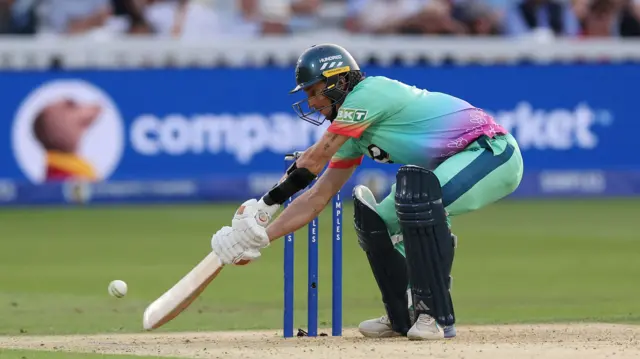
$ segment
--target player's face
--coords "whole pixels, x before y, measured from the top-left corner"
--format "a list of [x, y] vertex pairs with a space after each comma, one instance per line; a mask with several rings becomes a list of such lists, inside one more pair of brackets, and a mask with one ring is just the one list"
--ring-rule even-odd
[[322, 82], [313, 85], [305, 89], [308, 99], [309, 107], [310, 107], [321, 112], [325, 117], [330, 115], [332, 110], [332, 104], [331, 100], [322, 94], [326, 87], [326, 83]]
[[66, 152], [75, 152], [83, 134], [88, 127], [96, 120], [101, 110], [100, 106], [91, 104], [80, 104], [71, 100], [62, 100], [49, 105], [45, 110], [47, 122], [47, 129], [57, 149]]

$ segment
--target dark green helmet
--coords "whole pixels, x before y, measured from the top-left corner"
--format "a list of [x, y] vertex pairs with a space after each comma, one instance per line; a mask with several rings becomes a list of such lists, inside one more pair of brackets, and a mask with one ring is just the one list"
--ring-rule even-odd
[[[304, 51], [299, 58], [295, 68], [296, 86], [290, 93], [295, 93], [312, 85], [322, 82], [326, 84], [325, 89], [320, 95], [326, 96], [331, 101], [332, 113], [325, 119], [333, 120], [337, 114], [337, 106], [343, 102], [347, 95], [364, 76], [355, 60], [349, 52], [341, 46], [332, 44], [315, 45]], [[316, 125], [323, 123], [325, 118], [321, 118], [321, 109], [313, 109], [309, 107], [308, 98], [292, 104], [294, 109], [300, 118]], [[305, 103], [307, 110], [302, 108]], [[309, 117], [316, 114], [315, 118]]]

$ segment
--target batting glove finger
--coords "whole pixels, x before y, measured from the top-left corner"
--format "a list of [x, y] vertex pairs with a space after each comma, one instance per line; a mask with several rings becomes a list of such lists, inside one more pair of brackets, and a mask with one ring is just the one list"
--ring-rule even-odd
[[238, 232], [238, 240], [245, 248], [256, 249], [266, 248], [270, 243], [267, 233], [265, 228], [260, 225], [252, 218], [246, 218], [236, 223], [237, 227], [233, 229]]

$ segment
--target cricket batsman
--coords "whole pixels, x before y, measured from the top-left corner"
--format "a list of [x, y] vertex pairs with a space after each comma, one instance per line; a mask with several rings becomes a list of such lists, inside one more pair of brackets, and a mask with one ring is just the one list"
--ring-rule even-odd
[[[325, 120], [332, 122], [322, 137], [296, 160], [277, 184], [259, 200], [251, 199], [243, 203], [234, 215], [231, 226], [224, 227], [212, 236], [212, 247], [224, 264], [245, 264], [259, 257], [260, 251], [274, 240], [305, 226], [320, 213], [352, 175], [365, 155], [382, 164], [401, 164], [390, 194], [379, 203], [367, 187], [358, 184], [353, 191], [355, 228], [360, 245], [366, 255], [383, 299], [386, 315], [362, 322], [358, 328], [365, 337], [405, 336], [413, 340], [436, 340], [455, 336], [455, 314], [450, 290], [451, 272], [457, 240], [450, 230], [450, 217], [480, 209], [509, 195], [519, 186], [523, 173], [523, 160], [516, 140], [487, 113], [463, 100], [447, 94], [425, 90], [382, 76], [366, 77], [348, 50], [334, 44], [321, 44], [309, 48], [299, 57], [295, 72], [297, 85], [291, 92], [305, 91], [306, 98], [292, 105], [301, 118], [319, 126]], [[273, 217], [281, 205], [296, 193], [308, 187], [317, 176], [316, 184], [297, 198], [272, 221]]]

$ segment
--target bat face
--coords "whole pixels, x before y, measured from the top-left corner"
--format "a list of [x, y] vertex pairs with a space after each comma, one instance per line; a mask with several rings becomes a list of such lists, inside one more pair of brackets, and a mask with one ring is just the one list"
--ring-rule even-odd
[[217, 276], [223, 268], [223, 264], [215, 253], [211, 252], [195, 267], [166, 292], [147, 307], [143, 315], [143, 326], [145, 330], [152, 330], [160, 327], [173, 319], [191, 305], [191, 304], [206, 288]]

